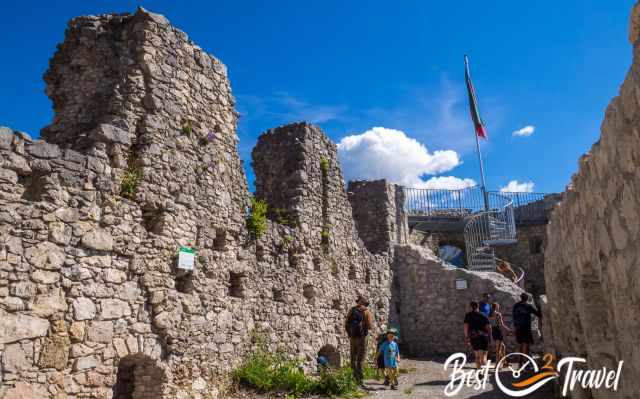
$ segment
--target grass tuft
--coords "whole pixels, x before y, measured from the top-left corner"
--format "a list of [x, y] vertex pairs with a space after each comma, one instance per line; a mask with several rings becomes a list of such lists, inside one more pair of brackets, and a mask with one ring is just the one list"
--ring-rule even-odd
[[359, 397], [358, 385], [353, 377], [351, 368], [323, 369], [318, 378], [313, 378], [305, 374], [299, 366], [296, 360], [288, 359], [284, 353], [280, 352], [275, 353], [267, 351], [263, 345], [247, 359], [233, 374], [234, 382], [257, 390], [262, 393], [273, 392], [280, 392], [285, 394], [287, 398], [297, 398], [304, 395], [318, 394], [330, 396]]

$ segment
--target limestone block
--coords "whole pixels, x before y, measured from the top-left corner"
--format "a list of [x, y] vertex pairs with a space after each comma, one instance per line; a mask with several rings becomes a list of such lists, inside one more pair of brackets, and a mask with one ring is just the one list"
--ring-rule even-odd
[[42, 158], [46, 159], [59, 158], [61, 154], [60, 148], [56, 145], [48, 143], [42, 140], [39, 140], [34, 142], [30, 145], [26, 147], [28, 153], [33, 156], [37, 158]]
[[101, 124], [89, 135], [93, 138], [98, 141], [128, 145], [130, 144], [129, 132], [112, 125], [105, 124]]
[[32, 399], [49, 399], [50, 396], [46, 389], [44, 385], [35, 384], [19, 381], [18, 381], [13, 388], [8, 389], [6, 393], [3, 397], [3, 399], [23, 399], [27, 398]]
[[10, 294], [21, 298], [28, 299], [32, 298], [36, 293], [36, 289], [37, 291], [36, 285], [30, 282], [16, 282], [11, 284], [9, 290]]
[[100, 302], [101, 310], [100, 316], [103, 320], [107, 320], [118, 319], [126, 316], [127, 317], [131, 315], [131, 310], [129, 304], [121, 300], [115, 299], [105, 299]]
[[110, 268], [104, 270], [103, 274], [103, 278], [105, 282], [120, 284], [126, 280], [126, 273], [120, 270]]
[[85, 331], [85, 323], [83, 322], [74, 322], [70, 325], [68, 333], [72, 341], [76, 342], [85, 340], [84, 339]]
[[33, 351], [27, 351], [25, 347], [18, 343], [6, 345], [2, 359], [3, 361], [3, 369], [10, 372], [16, 373], [22, 370], [28, 370], [32, 366], [33, 362], [32, 355], [33, 357]]
[[25, 309], [25, 305], [23, 301], [19, 297], [15, 297], [9, 296], [2, 299], [2, 303], [7, 311], [14, 312], [18, 311], [23, 310]]
[[49, 270], [59, 270], [64, 263], [66, 256], [63, 250], [53, 243], [45, 241], [28, 248], [24, 251], [24, 255], [27, 261], [35, 267], [40, 269]]
[[84, 357], [86, 356], [94, 353], [94, 349], [82, 343], [78, 343], [71, 345], [70, 352], [71, 357], [73, 358]]
[[87, 329], [87, 338], [89, 341], [103, 343], [111, 343], [113, 336], [113, 322], [109, 321], [93, 321]]
[[74, 371], [81, 371], [83, 370], [95, 368], [98, 364], [98, 362], [95, 356], [91, 355], [86, 357], [78, 358], [75, 362], [73, 368]]
[[122, 358], [126, 357], [129, 353], [125, 340], [121, 338], [117, 338], [113, 340], [113, 344], [115, 349], [118, 356], [118, 357]]
[[59, 312], [63, 312], [67, 310], [67, 305], [63, 291], [60, 289], [56, 289], [50, 293], [36, 296], [33, 304], [32, 311], [37, 315], [43, 317], [48, 317]]
[[50, 325], [48, 320], [21, 314], [8, 314], [0, 310], [0, 320], [3, 320], [0, 324], [0, 344], [10, 343], [24, 339], [40, 337], [45, 336]]
[[84, 320], [93, 319], [96, 314], [96, 307], [94, 303], [90, 298], [81, 297], [73, 300], [72, 304], [74, 313], [74, 318], [79, 321]]
[[37, 283], [48, 284], [52, 284], [56, 282], [60, 279], [60, 274], [57, 272], [53, 272], [42, 270], [35, 270], [31, 275], [31, 279]]
[[111, 234], [107, 231], [103, 229], [100, 228], [90, 231], [83, 235], [81, 242], [83, 246], [96, 250], [109, 251], [113, 250], [113, 238]]

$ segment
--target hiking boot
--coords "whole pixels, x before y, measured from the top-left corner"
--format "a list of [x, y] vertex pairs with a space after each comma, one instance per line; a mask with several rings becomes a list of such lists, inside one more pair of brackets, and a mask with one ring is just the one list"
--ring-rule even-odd
[[393, 390], [397, 390], [398, 389], [397, 385], [391, 385], [391, 389]]
[[384, 384], [386, 386], [387, 386], [391, 383], [390, 382], [389, 378], [385, 377], [383, 385]]

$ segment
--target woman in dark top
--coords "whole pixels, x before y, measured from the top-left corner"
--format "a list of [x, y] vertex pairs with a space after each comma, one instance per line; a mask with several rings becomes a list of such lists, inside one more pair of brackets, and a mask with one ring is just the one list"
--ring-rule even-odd
[[464, 324], [465, 344], [470, 345], [474, 351], [476, 366], [479, 370], [487, 362], [487, 351], [490, 339], [491, 327], [488, 318], [483, 314], [478, 311], [478, 303], [474, 301], [470, 303], [471, 311], [465, 315]]
[[506, 347], [503, 338], [505, 330], [511, 333], [511, 331], [504, 323], [499, 303], [492, 303], [491, 311], [489, 316], [489, 320], [491, 325], [492, 331], [492, 338], [495, 344], [496, 358], [496, 365], [506, 354]]

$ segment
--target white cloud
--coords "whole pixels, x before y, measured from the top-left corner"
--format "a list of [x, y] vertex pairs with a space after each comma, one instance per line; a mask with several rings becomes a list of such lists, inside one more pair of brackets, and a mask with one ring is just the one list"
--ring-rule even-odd
[[433, 177], [426, 181], [425, 181], [414, 188], [437, 189], [442, 189], [457, 190], [474, 186], [478, 184], [473, 179], [465, 178], [461, 179], [453, 176], [439, 176], [437, 177]]
[[533, 134], [535, 130], [535, 126], [529, 125], [527, 125], [517, 130], [512, 133], [512, 136], [525, 137], [529, 136]]
[[449, 171], [461, 164], [460, 156], [453, 150], [439, 150], [432, 153], [421, 143], [398, 130], [381, 127], [375, 127], [361, 134], [346, 136], [338, 142], [338, 155], [347, 181], [357, 179], [379, 179], [384, 178], [390, 181], [410, 187], [423, 188], [458, 188], [467, 187], [476, 183], [470, 179], [461, 179], [449, 176], [443, 177], [434, 177], [426, 181], [420, 178], [424, 175], [433, 175]]
[[534, 184], [532, 181], [519, 183], [517, 180], [512, 180], [505, 186], [500, 189], [501, 192], [533, 192], [534, 188]]

